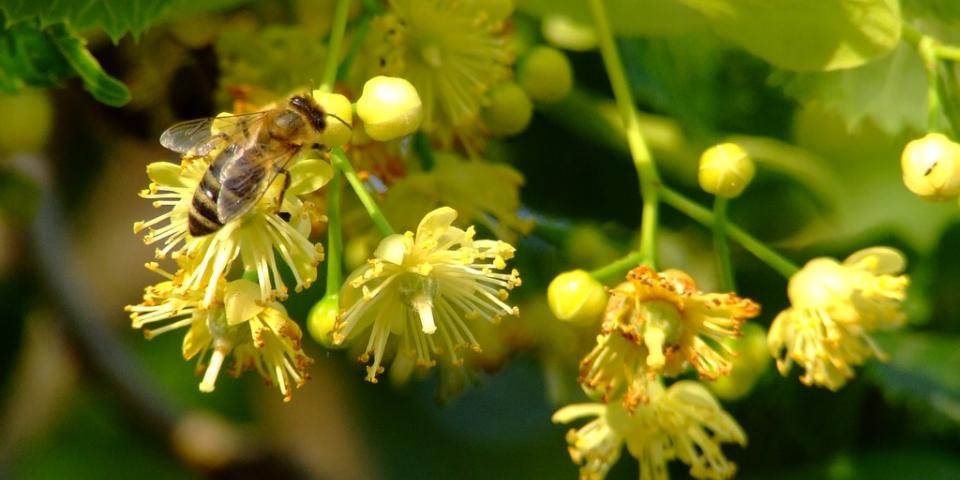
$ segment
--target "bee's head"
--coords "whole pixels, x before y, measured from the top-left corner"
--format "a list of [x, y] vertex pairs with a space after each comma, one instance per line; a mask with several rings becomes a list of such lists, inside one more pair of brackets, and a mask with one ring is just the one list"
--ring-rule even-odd
[[289, 99], [290, 106], [303, 115], [317, 132], [323, 132], [326, 127], [326, 114], [323, 109], [310, 95], [295, 95]]

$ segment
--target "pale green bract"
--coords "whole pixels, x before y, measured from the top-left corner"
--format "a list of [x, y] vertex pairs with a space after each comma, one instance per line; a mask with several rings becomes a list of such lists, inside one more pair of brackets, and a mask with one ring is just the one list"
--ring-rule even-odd
[[[679, 0], [605, 0], [605, 5], [612, 28], [616, 34], [626, 36], [653, 35], [676, 35], [704, 29], [708, 26], [706, 19], [695, 10], [684, 5]], [[589, 3], [583, 0], [517, 0], [517, 9], [532, 16], [541, 17], [552, 15], [564, 16], [581, 25], [592, 25]]]
[[818, 102], [841, 115], [850, 129], [859, 127], [863, 122], [871, 120], [886, 133], [896, 135], [908, 129], [922, 131], [927, 126], [926, 78], [922, 62], [918, 54], [909, 45], [901, 44], [889, 55], [859, 68], [828, 72], [801, 73], [788, 80], [785, 85], [785, 92], [804, 103]]
[[833, 70], [856, 67], [877, 58], [893, 49], [900, 40], [901, 20], [898, 0], [677, 0], [708, 17], [715, 32], [776, 66], [790, 70], [805, 71]]

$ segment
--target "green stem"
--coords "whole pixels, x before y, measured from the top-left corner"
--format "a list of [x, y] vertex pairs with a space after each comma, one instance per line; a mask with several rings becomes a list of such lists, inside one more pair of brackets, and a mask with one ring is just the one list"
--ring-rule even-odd
[[720, 275], [720, 281], [721, 289], [725, 291], [736, 291], [734, 274], [731, 259], [730, 249], [725, 230], [727, 221], [727, 211], [728, 199], [721, 196], [716, 196], [714, 204], [714, 220], [712, 228], [715, 253], [717, 258]]
[[429, 171], [433, 169], [436, 164], [436, 160], [428, 135], [421, 131], [418, 131], [414, 137], [414, 149], [421, 164], [421, 168], [425, 171]]
[[[798, 266], [740, 228], [730, 223], [724, 223], [724, 229], [727, 235], [759, 259], [788, 279], [799, 270]], [[691, 218], [707, 227], [711, 227], [714, 223], [714, 214], [708, 209], [687, 198], [678, 192], [672, 190], [665, 186], [660, 186], [660, 193], [663, 201]]]
[[641, 240], [640, 251], [651, 264], [656, 260], [656, 230], [658, 222], [658, 191], [657, 187], [660, 183], [659, 176], [651, 154], [642, 135], [633, 97], [602, 0], [590, 0], [590, 4], [593, 21], [600, 45], [603, 59], [622, 121], [630, 152], [639, 177], [640, 189], [643, 202], [641, 229]]
[[955, 60], [960, 59], [960, 55], [954, 55], [960, 52], [957, 48], [940, 44], [938, 40], [917, 30], [908, 24], [904, 24], [902, 28], [902, 38], [914, 48], [920, 56], [925, 68], [927, 79], [928, 132], [939, 132], [942, 107], [939, 88], [940, 80], [940, 68], [941, 58]]
[[365, 208], [368, 214], [381, 235], [386, 236], [394, 234], [395, 232], [373, 198], [366, 189], [340, 147], [337, 147], [332, 150], [332, 162], [333, 166], [341, 171]]
[[327, 56], [321, 84], [319, 88], [321, 91], [328, 92], [332, 91], [337, 77], [338, 64], [340, 59], [339, 56], [345, 32], [351, 0], [337, 0], [334, 11], [331, 31], [329, 39]]
[[350, 43], [345, 54], [340, 64], [337, 74], [337, 79], [341, 80], [349, 73], [352, 66], [363, 45], [365, 38], [370, 26], [370, 15], [364, 14], [356, 23], [353, 32]]
[[343, 253], [342, 238], [341, 207], [342, 179], [340, 170], [335, 164], [333, 176], [328, 186], [327, 207], [328, 227], [327, 225], [328, 241], [326, 291], [327, 295], [337, 294], [342, 282], [342, 257]]
[[638, 250], [631, 253], [604, 266], [589, 272], [595, 279], [602, 282], [614, 280], [623, 275], [624, 272], [641, 264], [645, 263], [649, 264], [649, 260], [644, 257], [645, 253]]

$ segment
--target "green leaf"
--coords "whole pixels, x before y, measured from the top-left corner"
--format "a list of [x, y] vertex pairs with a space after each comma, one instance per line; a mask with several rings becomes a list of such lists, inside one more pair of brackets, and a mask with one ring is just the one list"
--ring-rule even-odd
[[65, 22], [78, 29], [97, 28], [103, 29], [115, 43], [128, 32], [138, 36], [155, 20], [161, 16], [171, 0], [0, 0], [0, 10], [6, 14], [7, 26], [21, 22], [31, 22], [39, 20], [42, 27]]
[[831, 70], [855, 67], [868, 62], [888, 52], [896, 46], [900, 39], [901, 21], [898, 0], [818, 0], [814, 1], [778, 0], [678, 0], [683, 4], [694, 8], [708, 18], [717, 33], [774, 65], [791, 70], [806, 71]]
[[960, 337], [941, 333], [918, 333], [900, 333], [878, 336], [877, 340], [889, 356], [889, 362], [876, 364], [872, 370], [873, 376], [888, 396], [904, 401], [921, 412], [936, 413], [940, 419], [948, 420], [956, 424], [960, 424], [960, 371], [957, 367], [960, 363]]
[[80, 77], [86, 90], [92, 94], [97, 100], [108, 105], [118, 107], [130, 101], [130, 92], [123, 83], [104, 72], [98, 62], [86, 48], [84, 40], [70, 31], [65, 24], [56, 24], [48, 28], [48, 36], [66, 61]]
[[926, 76], [921, 59], [911, 47], [902, 43], [889, 55], [859, 68], [828, 72], [800, 73], [794, 75], [785, 82], [784, 88], [786, 93], [805, 103], [818, 103], [841, 115], [849, 128], [859, 127], [864, 121], [871, 120], [888, 134], [898, 134], [906, 129], [921, 130], [926, 129]]
[[18, 93], [25, 85], [42, 87], [59, 86], [67, 78], [79, 76], [87, 90], [100, 102], [113, 106], [121, 106], [129, 101], [130, 93], [125, 85], [105, 72], [85, 46], [85, 41], [74, 33], [64, 24], [56, 24], [42, 30], [37, 27], [36, 22], [17, 24], [8, 29], [0, 31], [0, 91], [12, 94]]
[[[707, 25], [703, 16], [696, 11], [675, 0], [604, 0], [606, 9], [612, 28], [616, 34], [626, 36], [651, 35], [675, 35], [704, 29]], [[588, 3], [583, 0], [517, 0], [517, 9], [529, 15], [540, 18], [552, 15], [563, 16], [580, 25], [592, 25], [592, 18]]]

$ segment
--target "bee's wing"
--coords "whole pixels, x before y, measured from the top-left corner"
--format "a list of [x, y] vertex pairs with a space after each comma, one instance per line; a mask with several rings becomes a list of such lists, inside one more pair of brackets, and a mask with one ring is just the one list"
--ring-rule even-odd
[[300, 149], [294, 145], [275, 147], [268, 153], [263, 152], [264, 146], [254, 144], [245, 149], [237, 149], [237, 156], [225, 164], [220, 174], [221, 187], [217, 202], [217, 213], [220, 223], [225, 224], [249, 211], [267, 191], [279, 172]]
[[[218, 146], [228, 142], [236, 142], [245, 143], [243, 139], [251, 130], [253, 126], [262, 120], [266, 111], [219, 117], [202, 118], [184, 121], [173, 125], [161, 134], [160, 143], [166, 148], [178, 153], [196, 156], [204, 156]], [[212, 131], [215, 122], [218, 130], [217, 134]]]

